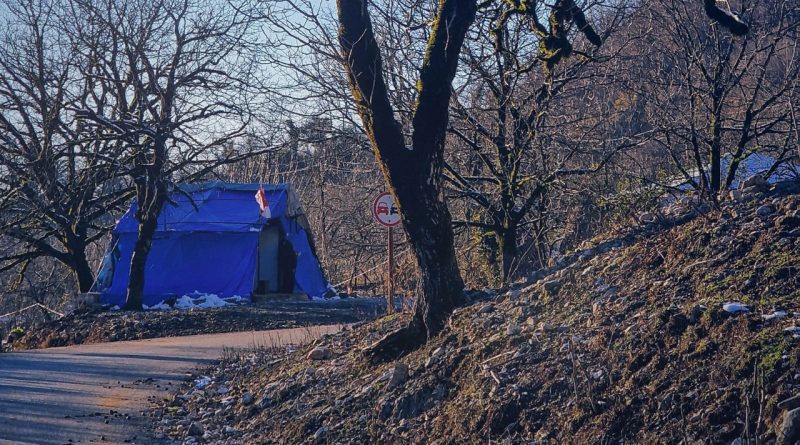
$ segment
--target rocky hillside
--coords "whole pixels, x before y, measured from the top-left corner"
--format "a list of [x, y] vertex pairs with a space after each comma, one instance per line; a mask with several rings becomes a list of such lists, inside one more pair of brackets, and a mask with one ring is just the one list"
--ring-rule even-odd
[[478, 294], [473, 303], [455, 312], [444, 332], [423, 348], [395, 362], [372, 367], [359, 351], [404, 320], [390, 316], [323, 339], [294, 354], [256, 352], [226, 360], [194, 382], [157, 412], [161, 434], [187, 442], [210, 443], [492, 443], [795, 443], [800, 428], [800, 378], [800, 219], [798, 195], [774, 195], [736, 198], [715, 208], [692, 207], [689, 201], [641, 219], [641, 223], [562, 259], [558, 266], [492, 295]]

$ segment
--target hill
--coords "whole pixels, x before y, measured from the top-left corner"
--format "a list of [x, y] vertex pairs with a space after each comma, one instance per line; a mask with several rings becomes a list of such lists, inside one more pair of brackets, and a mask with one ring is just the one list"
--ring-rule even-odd
[[784, 435], [800, 433], [799, 401], [786, 399], [800, 395], [800, 258], [797, 254], [800, 234], [800, 197], [795, 194], [775, 194], [728, 201], [715, 208], [676, 203], [662, 214], [644, 216], [641, 224], [620, 230], [565, 258], [557, 266], [493, 294], [473, 292], [474, 302], [454, 312], [444, 333], [397, 362], [374, 366], [365, 361], [360, 350], [403, 322], [402, 316], [386, 317], [325, 338], [295, 354], [261, 351], [229, 358], [176, 396], [159, 415], [161, 433], [176, 438], [190, 436], [190, 442], [239, 443], [488, 443], [768, 443], [795, 443]]

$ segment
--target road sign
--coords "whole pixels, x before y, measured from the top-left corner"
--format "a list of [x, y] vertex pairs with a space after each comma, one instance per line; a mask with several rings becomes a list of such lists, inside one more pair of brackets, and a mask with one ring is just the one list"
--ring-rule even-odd
[[373, 216], [378, 223], [387, 227], [393, 227], [397, 225], [401, 222], [401, 218], [393, 196], [388, 192], [384, 192], [374, 199], [372, 207]]
[[400, 214], [393, 197], [389, 192], [384, 192], [377, 196], [373, 202], [372, 208], [373, 216], [378, 223], [384, 226], [388, 227], [388, 256], [387, 287], [388, 313], [394, 312], [394, 254], [393, 227], [397, 225], [401, 222]]

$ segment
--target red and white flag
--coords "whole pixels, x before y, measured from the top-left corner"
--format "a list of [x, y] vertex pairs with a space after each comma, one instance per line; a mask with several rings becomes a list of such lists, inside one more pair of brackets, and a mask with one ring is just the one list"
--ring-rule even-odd
[[263, 186], [261, 186], [255, 195], [256, 202], [258, 203], [260, 210], [260, 215], [267, 219], [271, 219], [271, 212], [268, 204]]

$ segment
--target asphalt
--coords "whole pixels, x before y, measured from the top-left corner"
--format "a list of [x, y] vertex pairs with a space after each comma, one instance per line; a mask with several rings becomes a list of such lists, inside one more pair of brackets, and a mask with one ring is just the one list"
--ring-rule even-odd
[[148, 413], [159, 399], [170, 398], [170, 390], [179, 385], [199, 366], [211, 364], [222, 356], [226, 349], [279, 346], [303, 343], [324, 334], [338, 331], [340, 326], [317, 326], [312, 328], [301, 328], [177, 337], [53, 348], [15, 353], [0, 354], [0, 444], [28, 444], [127, 443], [156, 444], [161, 441], [149, 433], [151, 422]]

